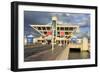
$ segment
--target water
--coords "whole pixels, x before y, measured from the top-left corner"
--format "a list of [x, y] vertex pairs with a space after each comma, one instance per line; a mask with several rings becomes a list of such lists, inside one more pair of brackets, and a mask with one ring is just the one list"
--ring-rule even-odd
[[89, 59], [90, 57], [90, 53], [86, 51], [82, 52], [79, 51], [81, 50], [70, 50], [69, 54], [69, 58], [70, 60], [73, 59]]

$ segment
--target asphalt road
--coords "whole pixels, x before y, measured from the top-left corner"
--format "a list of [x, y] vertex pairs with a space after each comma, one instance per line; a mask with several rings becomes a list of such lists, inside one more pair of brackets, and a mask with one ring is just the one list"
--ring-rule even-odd
[[28, 57], [29, 56], [33, 55], [39, 52], [41, 52], [45, 50], [49, 50], [51, 47], [51, 45], [45, 45], [37, 44], [37, 45], [29, 47], [24, 47], [24, 58]]
[[51, 45], [41, 45], [43, 46], [39, 45], [38, 47], [30, 48], [25, 48], [24, 51], [24, 60], [25, 62], [32, 61], [41, 61], [52, 60], [56, 60], [57, 56], [62, 53], [62, 51], [66, 48], [63, 46], [64, 47], [56, 46], [55, 47], [55, 48], [52, 52]]
[[52, 52], [51, 46], [52, 47], [51, 45], [46, 45], [36, 44], [36, 45], [29, 47], [30, 46], [26, 47], [25, 46], [24, 53], [24, 60], [25, 62], [34, 61], [46, 61], [50, 60], [48, 61], [53, 60], [65, 60], [69, 59], [67, 60], [80, 59], [86, 59], [90, 58], [90, 53], [88, 52], [82, 52], [75, 50], [74, 51], [70, 49], [65, 46], [60, 47], [62, 46], [55, 46], [55, 48]]

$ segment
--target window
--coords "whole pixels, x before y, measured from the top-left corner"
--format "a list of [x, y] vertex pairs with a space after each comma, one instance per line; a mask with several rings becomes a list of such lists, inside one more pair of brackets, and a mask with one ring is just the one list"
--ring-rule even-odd
[[57, 32], [58, 35], [60, 35], [60, 32]]
[[43, 29], [44, 30], [46, 30], [44, 26]]
[[41, 30], [41, 27], [38, 27], [38, 30]]
[[47, 33], [48, 32], [44, 32], [45, 36]]
[[68, 32], [65, 32], [65, 35], [68, 35]]
[[50, 27], [47, 27], [47, 30], [50, 30]]
[[61, 27], [61, 30], [64, 30], [64, 27]]
[[57, 27], [57, 30], [59, 30], [59, 27]]
[[69, 27], [69, 30], [73, 30], [73, 27]]

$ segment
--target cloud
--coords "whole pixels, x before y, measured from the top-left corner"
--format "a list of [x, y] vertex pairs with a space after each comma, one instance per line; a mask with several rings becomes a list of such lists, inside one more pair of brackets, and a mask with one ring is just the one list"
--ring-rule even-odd
[[55, 12], [53, 13], [48, 13], [52, 16], [62, 16], [64, 14], [59, 12]]
[[83, 29], [81, 30], [84, 32], [86, 31], [83, 31], [84, 29], [85, 30], [84, 26], [85, 27], [89, 27], [90, 25], [90, 14], [80, 13], [69, 13], [65, 12], [67, 13], [63, 12], [64, 13], [58, 12], [40, 12], [34, 11], [36, 12], [33, 11], [29, 12], [31, 11], [26, 11], [25, 14], [24, 22], [25, 24], [24, 23], [25, 27], [24, 25], [25, 31], [25, 35], [30, 35], [31, 34], [35, 36], [35, 37], [40, 35], [36, 32], [36, 31], [29, 27], [30, 24], [46, 24], [50, 25], [52, 23], [51, 20], [52, 16], [57, 16], [58, 18], [58, 23], [63, 24], [68, 24], [66, 23], [71, 24], [75, 25], [76, 24], [83, 28]]
[[69, 13], [64, 14], [67, 16], [68, 16], [72, 15]]

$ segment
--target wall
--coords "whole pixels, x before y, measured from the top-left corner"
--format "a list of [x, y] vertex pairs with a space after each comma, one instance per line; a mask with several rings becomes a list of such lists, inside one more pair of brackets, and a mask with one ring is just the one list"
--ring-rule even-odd
[[[11, 54], [10, 49], [10, 27], [11, 29], [10, 24], [11, 19], [10, 8], [10, 2], [14, 0], [0, 0], [0, 26], [1, 24], [0, 29], [0, 35], [1, 33], [0, 38], [0, 73], [13, 73], [9, 70], [10, 68], [10, 52]], [[88, 5], [98, 5], [99, 9], [100, 7], [99, 2], [100, 4], [99, 0], [20, 0], [23, 1], [32, 1], [37, 2], [35, 1], [39, 2], [43, 2], [56, 3], [60, 3], [64, 4], [62, 3], [69, 4], [73, 4]], [[66, 69], [57, 70], [53, 70], [37, 71], [34, 72], [38, 73], [56, 73], [54, 72], [58, 73], [62, 73], [60, 72], [67, 73], [81, 73], [79, 72], [84, 73], [88, 73], [86, 72], [90, 73], [92, 72], [96, 73], [100, 72], [99, 70], [100, 66], [99, 67], [83, 68]], [[100, 34], [97, 36], [100, 37]], [[98, 13], [100, 13], [100, 9], [99, 11]], [[98, 47], [98, 51], [100, 51], [99, 49]], [[98, 55], [100, 56], [100, 52]], [[100, 26], [100, 25], [98, 26], [99, 28]], [[30, 73], [32, 73], [31, 70]], [[99, 14], [98, 15], [100, 16]], [[100, 29], [99, 30], [100, 32]], [[100, 61], [100, 58], [99, 59]]]

